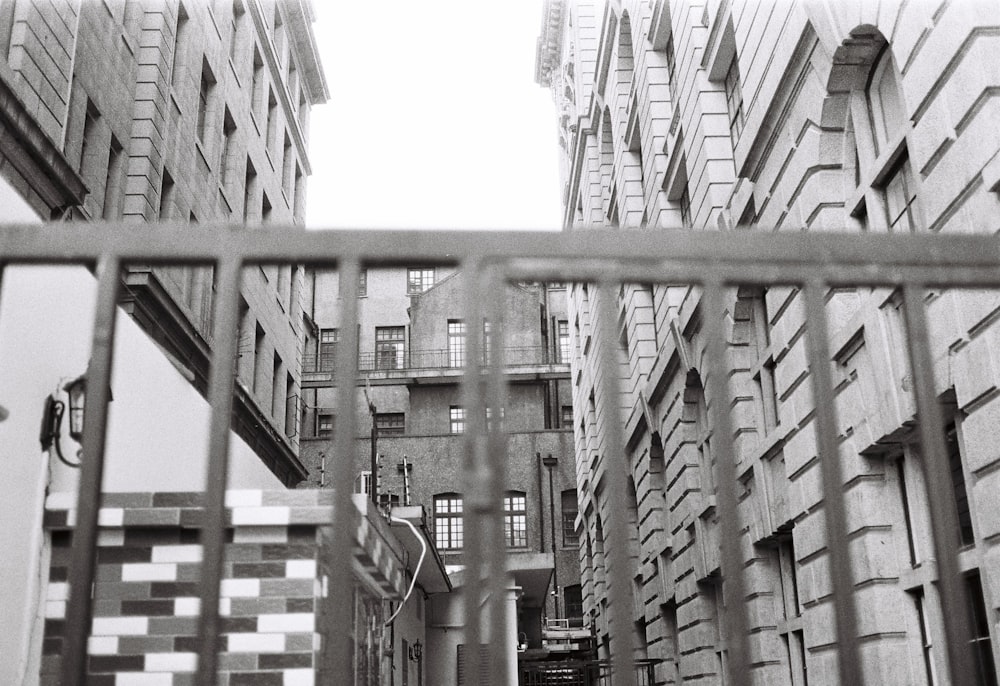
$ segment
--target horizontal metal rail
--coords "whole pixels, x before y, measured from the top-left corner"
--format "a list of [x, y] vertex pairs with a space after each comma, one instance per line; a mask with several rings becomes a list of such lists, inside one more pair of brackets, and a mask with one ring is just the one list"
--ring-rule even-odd
[[[118, 224], [0, 226], [0, 264], [81, 263], [95, 267], [100, 282], [88, 386], [96, 391], [88, 403], [77, 524], [74, 531], [61, 684], [76, 686], [86, 681], [86, 652], [92, 617], [91, 592], [107, 419], [107, 405], [120, 270], [131, 263], [210, 264], [220, 270], [215, 306], [217, 321], [209, 395], [212, 411], [200, 598], [198, 684], [215, 684], [219, 634], [219, 591], [225, 535], [223, 509], [241, 268], [258, 263], [299, 263], [340, 269], [344, 288], [335, 374], [344, 379], [359, 372], [356, 291], [361, 267], [420, 264], [455, 264], [465, 280], [467, 321], [488, 318], [502, 333], [499, 299], [490, 297], [506, 281], [532, 280], [600, 283], [596, 298], [603, 324], [596, 359], [608, 370], [617, 368], [617, 285], [623, 282], [689, 284], [706, 287], [702, 310], [711, 336], [707, 350], [708, 388], [714, 397], [730, 397], [728, 360], [721, 323], [727, 286], [788, 284], [805, 288], [809, 366], [817, 398], [832, 397], [823, 297], [829, 287], [888, 286], [902, 291], [921, 433], [922, 453], [932, 503], [948, 502], [948, 463], [935, 391], [923, 295], [928, 286], [1000, 287], [1000, 237], [972, 236], [650, 231], [578, 231], [571, 234], [366, 231], [303, 232], [287, 226], [250, 231], [224, 224], [192, 234], [182, 225], [146, 227]], [[489, 644], [488, 672], [502, 679], [506, 672], [503, 605], [502, 506], [505, 447], [497, 421], [487, 427], [483, 411], [470, 411], [465, 439], [466, 557], [466, 644]], [[840, 673], [843, 683], [862, 683], [858, 654], [857, 615], [849, 582], [849, 554], [832, 401], [816, 404], [828, 413], [817, 424], [830, 549], [835, 561], [833, 587]], [[735, 522], [738, 500], [734, 446], [718, 438], [718, 494], [724, 539], [721, 549], [731, 674], [749, 674], [750, 660], [743, 552]], [[954, 514], [946, 506], [931, 509], [939, 582], [944, 612], [951, 682], [965, 684], [973, 673], [964, 591], [958, 569]], [[633, 683], [635, 674], [632, 587], [628, 576], [625, 513], [611, 509], [607, 552], [607, 580], [611, 611], [611, 684]], [[480, 341], [474, 335], [467, 339], [463, 404], [469, 408], [502, 408], [506, 390], [500, 355], [492, 359], [486, 385], [479, 382]], [[326, 601], [326, 625], [335, 629], [323, 646], [323, 672], [333, 676], [351, 665], [351, 594], [331, 592]], [[607, 495], [623, 500], [628, 469], [620, 413], [605, 410]], [[332, 474], [351, 474], [357, 411], [351, 394], [339, 394]], [[711, 413], [717, 436], [732, 435], [726, 402], [715, 402]], [[616, 375], [604, 373], [600, 388], [605, 409], [619, 406]], [[349, 555], [334, 569], [330, 588], [350, 587]], [[350, 511], [349, 487], [337, 490], [334, 523], [342, 522]], [[469, 651], [467, 673], [475, 684], [481, 669], [479, 651]], [[334, 526], [334, 544], [349, 549], [348, 526]]]
[[[370, 352], [360, 353], [358, 357], [358, 372], [380, 371], [394, 371], [414, 369], [452, 369], [463, 371], [466, 364], [466, 351], [443, 349], [413, 350], [399, 352]], [[499, 363], [505, 366], [527, 366], [557, 364], [569, 364], [569, 360], [560, 360], [558, 355], [545, 346], [512, 346], [498, 349], [495, 354], [499, 355]], [[319, 358], [305, 359], [303, 367], [303, 373], [330, 372], [334, 370], [334, 354], [321, 354]], [[484, 365], [489, 365], [491, 353], [483, 351], [482, 356]]]

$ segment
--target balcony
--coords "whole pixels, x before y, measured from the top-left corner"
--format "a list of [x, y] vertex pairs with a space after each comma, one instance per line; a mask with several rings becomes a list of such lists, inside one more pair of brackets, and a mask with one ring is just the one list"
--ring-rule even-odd
[[[404, 383], [425, 385], [458, 383], [466, 371], [468, 360], [464, 351], [452, 349], [433, 349], [400, 351], [359, 353], [357, 369], [359, 381], [367, 380], [372, 386]], [[509, 381], [539, 380], [569, 378], [570, 362], [560, 360], [558, 352], [543, 346], [508, 346], [500, 349], [500, 363]], [[302, 385], [307, 388], [334, 387], [334, 354], [330, 353], [304, 361]], [[489, 352], [483, 355], [483, 370], [492, 363]]]

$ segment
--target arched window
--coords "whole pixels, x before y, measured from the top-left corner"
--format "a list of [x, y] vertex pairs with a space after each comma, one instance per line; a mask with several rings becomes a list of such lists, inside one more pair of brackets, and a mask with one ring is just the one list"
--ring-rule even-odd
[[510, 491], [504, 495], [504, 535], [507, 547], [512, 548], [522, 548], [527, 547], [526, 514], [526, 496], [525, 492]]
[[434, 510], [435, 544], [439, 550], [457, 550], [463, 548], [463, 506], [461, 493], [445, 493], [434, 496]]
[[902, 131], [905, 125], [905, 114], [891, 53], [888, 49], [884, 49], [872, 70], [866, 92], [866, 101], [877, 153], [884, 151], [892, 140]]

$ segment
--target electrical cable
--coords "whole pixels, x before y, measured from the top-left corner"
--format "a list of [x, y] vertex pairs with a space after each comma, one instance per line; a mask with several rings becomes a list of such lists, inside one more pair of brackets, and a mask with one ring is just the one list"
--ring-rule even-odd
[[421, 545], [421, 554], [418, 560], [416, 568], [413, 573], [411, 582], [409, 588], [399, 606], [386, 622], [382, 626], [390, 625], [402, 609], [410, 596], [414, 588], [427, 551], [427, 545], [423, 538], [411, 522], [407, 520], [391, 516], [388, 518], [392, 522], [405, 524], [410, 529]]
[[61, 425], [63, 416], [65, 409], [65, 404], [61, 401], [55, 400], [52, 402], [53, 424], [54, 429], [53, 434], [53, 441], [56, 455], [60, 461], [69, 467], [74, 468], [81, 468], [82, 462], [71, 462], [64, 456], [61, 450], [61, 433], [59, 429]]

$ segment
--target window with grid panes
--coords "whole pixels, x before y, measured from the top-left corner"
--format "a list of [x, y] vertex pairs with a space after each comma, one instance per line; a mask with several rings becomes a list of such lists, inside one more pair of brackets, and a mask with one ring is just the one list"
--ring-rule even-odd
[[337, 345], [339, 341], [339, 328], [320, 329], [317, 368], [322, 371], [329, 371], [333, 370], [335, 362], [334, 361]]
[[569, 363], [571, 359], [569, 329], [567, 320], [557, 320], [557, 327], [558, 349], [558, 358], [557, 362], [562, 363]]
[[404, 365], [404, 351], [405, 327], [376, 327], [376, 342], [375, 346], [376, 360], [376, 369], [401, 369]]
[[376, 428], [378, 436], [401, 435], [405, 433], [405, 413], [376, 413], [375, 418]]
[[435, 544], [439, 550], [455, 550], [463, 548], [463, 522], [462, 495], [453, 493], [449, 493], [434, 496], [434, 516]]
[[520, 548], [527, 547], [526, 516], [526, 495], [522, 492], [510, 492], [504, 496], [504, 534], [507, 547], [514, 548]]
[[466, 339], [465, 341], [466, 330], [465, 323], [460, 320], [448, 320], [448, 366], [454, 368], [463, 367], [465, 363]]
[[327, 413], [320, 413], [317, 415], [316, 430], [316, 435], [320, 437], [324, 437], [332, 435], [334, 430], [334, 418], [333, 414]]
[[734, 144], [741, 132], [744, 124], [743, 99], [740, 81], [740, 77], [737, 57], [734, 53], [725, 78], [725, 90], [731, 138]]
[[465, 432], [465, 411], [463, 407], [457, 406], [450, 406], [449, 411], [450, 429], [450, 433], [455, 434], [461, 434]]
[[572, 489], [562, 491], [561, 496], [562, 532], [562, 545], [568, 547], [575, 547], [579, 545], [579, 537], [576, 528], [576, 520], [578, 513], [578, 504], [577, 491]]
[[422, 293], [430, 288], [435, 282], [436, 270], [432, 268], [409, 268], [407, 271], [407, 294], [417, 294]]

